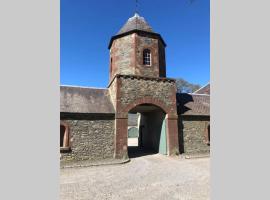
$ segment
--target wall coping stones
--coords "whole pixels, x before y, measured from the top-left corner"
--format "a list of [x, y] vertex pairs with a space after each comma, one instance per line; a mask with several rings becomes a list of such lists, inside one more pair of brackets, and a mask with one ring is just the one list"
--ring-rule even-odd
[[152, 37], [157, 38], [161, 41], [164, 46], [166, 47], [166, 44], [160, 34], [153, 32], [149, 32], [141, 30], [135, 30], [137, 29], [133, 30], [123, 33], [116, 35], [112, 37], [111, 37], [108, 47], [108, 49], [110, 49], [114, 40], [125, 36], [129, 35], [133, 33], [136, 33], [140, 35], [141, 34], [146, 34], [149, 36], [147, 37]]
[[176, 81], [176, 80], [172, 78], [158, 77], [143, 76], [139, 75], [130, 75], [116, 74], [110, 82], [108, 86], [107, 85], [108, 89], [112, 83], [113, 83], [114, 79], [119, 78], [132, 79], [145, 80], [149, 80], [161, 82], [170, 82], [175, 83]]

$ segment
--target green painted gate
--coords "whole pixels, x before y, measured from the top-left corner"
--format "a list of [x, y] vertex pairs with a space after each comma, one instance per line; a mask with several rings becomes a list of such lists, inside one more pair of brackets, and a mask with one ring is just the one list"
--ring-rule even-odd
[[159, 153], [165, 155], [167, 155], [167, 147], [166, 132], [166, 119], [164, 119], [162, 123], [162, 127], [161, 132], [159, 146]]
[[139, 136], [139, 132], [138, 128], [134, 127], [132, 127], [128, 129], [128, 138], [138, 138]]

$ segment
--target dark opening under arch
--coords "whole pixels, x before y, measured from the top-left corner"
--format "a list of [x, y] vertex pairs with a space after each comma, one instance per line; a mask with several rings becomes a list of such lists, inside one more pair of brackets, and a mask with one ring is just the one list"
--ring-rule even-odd
[[63, 125], [60, 125], [60, 147], [64, 147], [64, 140], [66, 129], [67, 128]]

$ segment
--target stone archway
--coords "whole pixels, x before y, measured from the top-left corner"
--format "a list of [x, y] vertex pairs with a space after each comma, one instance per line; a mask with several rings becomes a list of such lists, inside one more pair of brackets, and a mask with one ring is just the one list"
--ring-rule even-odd
[[138, 99], [128, 105], [119, 112], [116, 113], [115, 134], [115, 148], [114, 157], [120, 159], [129, 157], [128, 156], [127, 140], [128, 134], [127, 128], [128, 126], [128, 112], [132, 109], [139, 105], [148, 104], [153, 105], [160, 108], [162, 110], [163, 110], [166, 116], [165, 118], [166, 128], [167, 151], [167, 155], [172, 155], [177, 154], [179, 153], [178, 136], [178, 118], [177, 113], [176, 113], [174, 108], [168, 106], [164, 103], [159, 100], [149, 97], [143, 97], [145, 98]]

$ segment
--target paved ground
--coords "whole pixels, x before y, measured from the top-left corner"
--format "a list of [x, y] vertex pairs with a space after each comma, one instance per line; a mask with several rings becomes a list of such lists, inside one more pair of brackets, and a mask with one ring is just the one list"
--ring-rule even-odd
[[128, 146], [138, 146], [138, 138], [128, 138]]
[[105, 199], [120, 200], [143, 200], [141, 199], [150, 200], [171, 200], [175, 199], [186, 200], [204, 200], [209, 199], [210, 186], [209, 185], [209, 158], [185, 159], [167, 157], [162, 155], [155, 154], [153, 155], [146, 155], [139, 157], [132, 158], [129, 163], [120, 165], [100, 166], [81, 168], [75, 168], [61, 169], [60, 174], [60, 200], [101, 200]]

